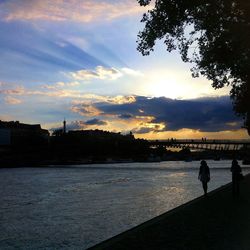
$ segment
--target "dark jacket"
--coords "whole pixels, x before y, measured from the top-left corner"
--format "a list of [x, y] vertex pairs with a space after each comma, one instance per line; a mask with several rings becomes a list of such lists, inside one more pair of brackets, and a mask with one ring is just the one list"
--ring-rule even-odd
[[238, 180], [240, 179], [240, 175], [242, 171], [241, 167], [240, 166], [237, 161], [238, 160], [233, 160], [232, 163], [231, 169], [230, 169], [232, 173], [232, 176], [233, 180]]

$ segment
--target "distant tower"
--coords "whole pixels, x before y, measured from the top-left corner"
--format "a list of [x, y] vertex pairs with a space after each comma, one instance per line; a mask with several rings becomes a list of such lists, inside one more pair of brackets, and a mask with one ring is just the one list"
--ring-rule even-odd
[[63, 134], [66, 134], [66, 121], [64, 117], [63, 126]]

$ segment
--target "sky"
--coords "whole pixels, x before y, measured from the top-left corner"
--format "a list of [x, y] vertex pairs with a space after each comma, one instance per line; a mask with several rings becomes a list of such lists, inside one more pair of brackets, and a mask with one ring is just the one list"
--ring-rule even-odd
[[220, 138], [224, 139], [248, 138], [246, 131], [241, 129], [242, 119], [234, 115], [231, 101], [229, 97], [229, 88], [214, 90], [209, 81], [204, 78], [192, 78], [190, 70], [192, 65], [182, 62], [178, 52], [168, 53], [161, 40], [157, 42], [153, 53], [148, 56], [142, 56], [136, 49], [137, 45], [136, 41], [138, 32], [143, 29], [143, 25], [140, 21], [144, 12], [151, 7], [141, 7], [136, 0], [21, 0], [0, 0], [0, 119], [5, 121], [16, 120], [24, 123], [35, 124], [39, 123], [44, 128], [51, 130], [60, 128], [65, 117], [67, 124], [67, 129], [99, 129], [128, 134], [131, 130], [137, 138], [155, 139], [178, 138]]

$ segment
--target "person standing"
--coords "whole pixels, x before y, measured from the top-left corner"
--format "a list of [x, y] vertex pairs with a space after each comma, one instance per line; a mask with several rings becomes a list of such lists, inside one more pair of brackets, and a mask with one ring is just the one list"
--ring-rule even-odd
[[205, 160], [202, 160], [201, 163], [199, 171], [199, 175], [198, 178], [202, 183], [203, 188], [204, 192], [205, 197], [207, 195], [207, 191], [208, 187], [207, 184], [210, 180], [210, 171], [208, 166]]
[[230, 169], [232, 173], [232, 187], [233, 195], [234, 195], [238, 196], [239, 194], [239, 183], [241, 179], [242, 173], [241, 175], [242, 170], [236, 159], [233, 159], [231, 167], [231, 169]]

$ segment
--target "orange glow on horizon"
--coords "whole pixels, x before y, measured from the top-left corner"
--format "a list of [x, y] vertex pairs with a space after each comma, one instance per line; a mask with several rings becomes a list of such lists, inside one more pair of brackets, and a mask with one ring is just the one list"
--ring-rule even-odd
[[152, 132], [145, 134], [135, 134], [136, 139], [137, 138], [141, 138], [151, 140], [159, 140], [171, 138], [182, 139], [199, 139], [203, 138], [212, 139], [250, 139], [250, 137], [245, 129], [241, 129], [234, 131], [230, 131], [210, 132], [202, 132], [198, 130], [186, 129], [180, 129], [182, 130], [174, 131], [168, 131], [160, 132], [154, 133], [156, 132]]

